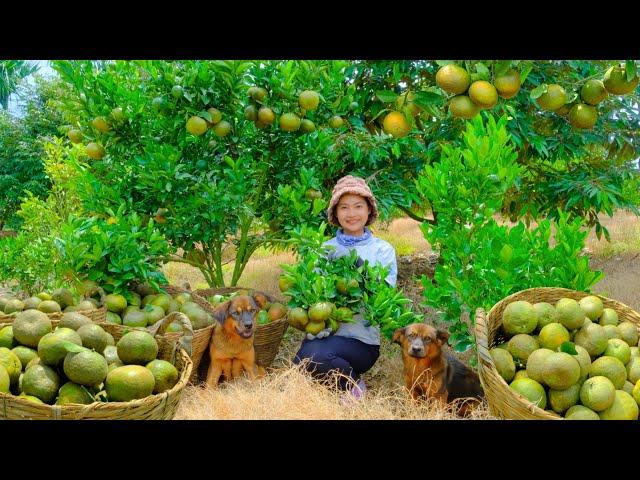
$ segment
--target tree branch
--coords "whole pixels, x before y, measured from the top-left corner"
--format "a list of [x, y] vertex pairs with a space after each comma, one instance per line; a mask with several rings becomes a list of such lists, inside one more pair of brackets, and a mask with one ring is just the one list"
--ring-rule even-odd
[[437, 223], [436, 219], [431, 219], [419, 216], [414, 213], [410, 210], [403, 206], [398, 206], [401, 210], [411, 218], [417, 221], [421, 222], [425, 222], [434, 225], [438, 224]]

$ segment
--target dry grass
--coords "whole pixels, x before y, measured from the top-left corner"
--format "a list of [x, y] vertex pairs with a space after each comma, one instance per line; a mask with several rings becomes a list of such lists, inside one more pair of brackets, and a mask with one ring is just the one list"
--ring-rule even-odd
[[[394, 390], [375, 390], [370, 387], [362, 401], [355, 401], [335, 389], [325, 386], [314, 380], [304, 372], [301, 366], [291, 365], [275, 369], [262, 379], [252, 382], [244, 378], [217, 388], [188, 386], [185, 390], [175, 419], [191, 420], [196, 419], [248, 419], [252, 420], [263, 419], [331, 420], [356, 419], [368, 420], [379, 419], [389, 420], [398, 419], [457, 419], [451, 411], [433, 402], [414, 402], [401, 387]], [[480, 408], [474, 412], [471, 419], [488, 419], [486, 409]]]
[[601, 222], [609, 231], [611, 238], [611, 242], [606, 241], [603, 236], [602, 240], [598, 240], [594, 232], [591, 232], [586, 242], [586, 246], [592, 253], [593, 257], [608, 258], [622, 254], [633, 254], [640, 253], [640, 218], [627, 211], [616, 211], [613, 217], [604, 217]]
[[390, 224], [384, 224], [378, 223], [372, 226], [373, 233], [380, 238], [389, 242], [395, 248], [397, 255], [401, 256], [431, 250], [430, 246], [420, 229], [420, 223], [410, 218], [401, 218], [393, 220]]

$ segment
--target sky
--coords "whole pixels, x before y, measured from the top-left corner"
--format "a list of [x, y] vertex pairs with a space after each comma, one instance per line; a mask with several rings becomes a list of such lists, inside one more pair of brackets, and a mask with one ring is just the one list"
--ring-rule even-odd
[[[39, 69], [36, 73], [42, 76], [49, 77], [54, 76], [56, 73], [51, 67], [48, 60], [33, 60], [32, 62], [38, 65]], [[8, 105], [8, 109], [11, 114], [17, 116], [21, 116], [22, 113], [19, 102], [19, 98], [15, 94], [10, 96]], [[34, 84], [33, 76], [29, 76], [25, 81], [26, 83], [30, 84]]]

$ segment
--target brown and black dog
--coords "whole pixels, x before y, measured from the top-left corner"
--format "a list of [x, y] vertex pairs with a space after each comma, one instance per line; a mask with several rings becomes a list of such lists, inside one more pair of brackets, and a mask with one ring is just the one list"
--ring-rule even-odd
[[474, 400], [462, 402], [458, 409], [458, 415], [467, 416], [472, 408], [478, 404], [484, 396], [477, 373], [468, 367], [454, 356], [443, 350], [442, 346], [446, 344], [449, 337], [448, 333], [425, 323], [415, 323], [394, 331], [393, 341], [402, 346], [404, 383], [414, 399], [425, 398], [434, 398], [443, 403], [449, 403], [457, 399], [469, 398]]
[[215, 388], [223, 375], [227, 381], [241, 376], [244, 370], [251, 379], [264, 375], [264, 369], [256, 364], [256, 357], [253, 343], [257, 313], [271, 299], [259, 292], [254, 292], [250, 295], [239, 295], [223, 303], [214, 309], [213, 315], [216, 322], [209, 348], [210, 363], [207, 374], [206, 383]]

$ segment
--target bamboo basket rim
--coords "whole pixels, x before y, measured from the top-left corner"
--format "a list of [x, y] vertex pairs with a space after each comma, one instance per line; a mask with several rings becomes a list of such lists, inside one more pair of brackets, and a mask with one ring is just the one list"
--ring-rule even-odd
[[[550, 413], [539, 407], [511, 388], [498, 372], [489, 351], [502, 320], [497, 318], [497, 312], [510, 303], [517, 300], [526, 300], [537, 295], [552, 297], [557, 296], [578, 299], [588, 296], [595, 296], [601, 299], [605, 307], [614, 308], [620, 317], [640, 325], [640, 314], [621, 302], [598, 294], [585, 292], [561, 287], [535, 287], [516, 292], [500, 300], [487, 312], [482, 308], [476, 309], [474, 333], [476, 338], [478, 360], [478, 371], [482, 386], [485, 391], [489, 405], [497, 410], [504, 406], [507, 413], [511, 413], [516, 408], [526, 410], [530, 413], [530, 419], [565, 420], [559, 415]], [[492, 405], [493, 401], [502, 405]], [[490, 338], [493, 329], [494, 335]], [[515, 402], [515, 407], [510, 404]], [[537, 301], [545, 301], [543, 298]], [[493, 392], [494, 387], [498, 390]]]
[[[7, 417], [6, 412], [12, 408], [10, 404], [14, 402], [40, 414], [36, 419], [62, 419], [65, 412], [73, 412], [69, 415], [74, 419], [87, 419], [86, 415], [100, 408], [105, 408], [115, 413], [125, 410], [131, 411], [144, 406], [166, 404], [170, 397], [180, 397], [184, 388], [189, 382], [193, 366], [193, 362], [183, 345], [162, 335], [163, 330], [178, 317], [181, 322], [190, 324], [188, 318], [180, 312], [171, 312], [148, 329], [135, 327], [123, 327], [122, 325], [107, 323], [107, 331], [122, 332], [122, 336], [126, 331], [141, 330], [151, 333], [159, 344], [159, 347], [168, 347], [171, 352], [169, 357], [174, 365], [179, 361], [182, 365], [179, 371], [179, 379], [171, 389], [139, 399], [132, 400], [125, 402], [97, 401], [90, 404], [77, 404], [51, 405], [44, 403], [35, 403], [13, 394], [0, 392], [0, 411]], [[0, 329], [10, 324], [0, 323]], [[57, 325], [59, 319], [53, 319], [52, 322]], [[133, 414], [131, 420], [135, 419]], [[49, 415], [44, 415], [45, 411]]]

